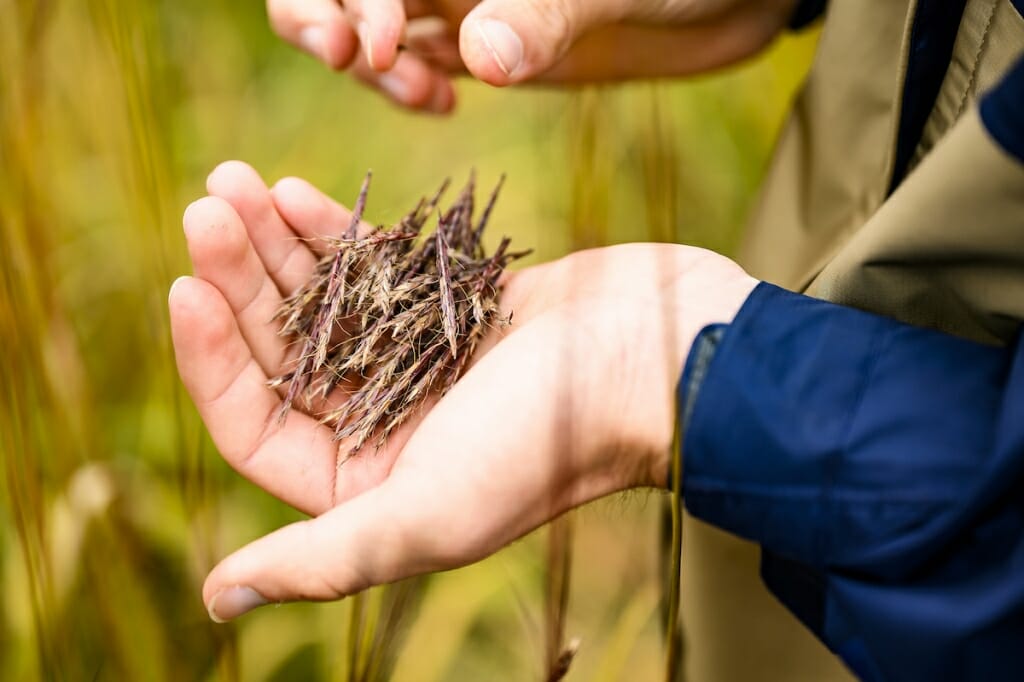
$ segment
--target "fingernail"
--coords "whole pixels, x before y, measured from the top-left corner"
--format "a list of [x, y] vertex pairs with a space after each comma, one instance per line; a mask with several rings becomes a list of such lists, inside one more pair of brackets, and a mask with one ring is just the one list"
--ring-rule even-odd
[[408, 103], [409, 93], [409, 89], [405, 82], [395, 74], [387, 73], [379, 77], [378, 82], [381, 88], [393, 98], [403, 104]]
[[193, 201], [188, 204], [183, 212], [182, 217], [182, 222], [183, 228], [187, 226], [190, 222], [189, 215], [194, 209], [194, 207], [198, 204], [200, 200], [198, 199]]
[[299, 37], [299, 41], [305, 50], [315, 57], [322, 60], [326, 59], [324, 47], [325, 39], [325, 33], [323, 27], [318, 25], [311, 25], [301, 30]]
[[373, 45], [368, 25], [364, 22], [359, 22], [357, 28], [357, 32], [360, 42], [363, 46], [367, 61], [371, 69], [376, 69], [373, 54]]
[[208, 606], [208, 612], [211, 619], [217, 623], [225, 623], [269, 602], [251, 588], [243, 586], [236, 586], [223, 589], [214, 595]]
[[477, 30], [486, 47], [501, 70], [508, 76], [512, 76], [520, 66], [523, 58], [523, 42], [507, 23], [498, 20], [490, 19], [482, 19], [477, 22]]
[[183, 280], [188, 279], [188, 276], [180, 276], [173, 281], [168, 292], [168, 300], [172, 297], [175, 289]]

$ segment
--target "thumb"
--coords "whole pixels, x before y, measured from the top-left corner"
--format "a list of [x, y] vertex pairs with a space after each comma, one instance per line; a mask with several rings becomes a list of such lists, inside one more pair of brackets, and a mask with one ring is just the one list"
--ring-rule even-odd
[[460, 30], [460, 50], [464, 63], [473, 76], [492, 85], [502, 86], [527, 80], [549, 69], [566, 53], [578, 37], [595, 26], [620, 20], [625, 16], [627, 3], [620, 0], [484, 0], [465, 17]]
[[[285, 526], [245, 546], [218, 564], [206, 579], [203, 589], [203, 598], [211, 619], [217, 622], [226, 622], [264, 604], [299, 600], [324, 601], [343, 598], [375, 585], [391, 582], [409, 574], [405, 556], [417, 548], [409, 546], [408, 532], [422, 530], [408, 511], [395, 508], [396, 498], [385, 483], [315, 518]], [[428, 564], [423, 570], [436, 568]]]

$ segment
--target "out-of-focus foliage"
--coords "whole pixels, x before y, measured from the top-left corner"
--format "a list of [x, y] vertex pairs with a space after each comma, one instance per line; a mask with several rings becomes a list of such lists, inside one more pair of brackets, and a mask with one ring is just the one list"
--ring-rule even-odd
[[[188, 266], [178, 220], [186, 203], [202, 194], [205, 175], [218, 161], [241, 157], [272, 181], [289, 173], [304, 176], [346, 202], [351, 200], [367, 167], [378, 175], [369, 217], [385, 222], [446, 175], [461, 177], [474, 165], [487, 186], [504, 170], [510, 176], [491, 229], [538, 248], [534, 259], [549, 259], [580, 245], [655, 238], [730, 249], [760, 178], [784, 110], [813, 50], [813, 36], [788, 40], [754, 65], [681, 84], [641, 84], [573, 93], [495, 90], [463, 82], [458, 113], [446, 120], [400, 113], [341, 75], [329, 73], [273, 38], [258, 1], [0, 0], [0, 570], [0, 680], [345, 680], [348, 603], [268, 607], [229, 626], [209, 623], [198, 593], [203, 576], [219, 555], [299, 515], [237, 478], [217, 457], [175, 375], [165, 312], [166, 288]], [[480, 564], [433, 578], [399, 652], [395, 680], [533, 679], [544, 663], [543, 543], [532, 537]], [[590, 507], [575, 516], [573, 578], [565, 634], [582, 640], [570, 679], [657, 679], [662, 665], [656, 498], [640, 493]]]

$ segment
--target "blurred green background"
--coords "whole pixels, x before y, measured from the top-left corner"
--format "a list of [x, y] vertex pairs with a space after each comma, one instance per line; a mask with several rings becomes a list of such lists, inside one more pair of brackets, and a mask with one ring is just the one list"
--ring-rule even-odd
[[[349, 203], [367, 167], [376, 172], [369, 217], [390, 221], [447, 174], [459, 180], [475, 165], [485, 187], [506, 171], [509, 179], [491, 227], [537, 249], [532, 262], [554, 258], [580, 246], [643, 239], [680, 240], [728, 252], [733, 247], [788, 104], [809, 63], [815, 36], [787, 38], [754, 63], [713, 76], [677, 83], [644, 83], [573, 91], [497, 90], [462, 81], [457, 114], [443, 120], [399, 112], [343, 75], [330, 73], [271, 36], [261, 4], [208, 0], [0, 0], [0, 483], [0, 680], [349, 680], [347, 637], [350, 602], [265, 608], [231, 625], [210, 624], [199, 595], [204, 573], [229, 550], [299, 516], [233, 474], [214, 450], [176, 378], [165, 310], [167, 286], [189, 268], [179, 220], [184, 206], [203, 194], [204, 176], [220, 161], [236, 157], [252, 163], [270, 183], [285, 175], [301, 175]], [[418, 614], [394, 651], [396, 680], [536, 680], [544, 663], [544, 531], [479, 564], [429, 579]], [[566, 634], [581, 641], [569, 680], [659, 679], [663, 665], [658, 547], [660, 494], [639, 493], [595, 504], [575, 514], [574, 557]]]

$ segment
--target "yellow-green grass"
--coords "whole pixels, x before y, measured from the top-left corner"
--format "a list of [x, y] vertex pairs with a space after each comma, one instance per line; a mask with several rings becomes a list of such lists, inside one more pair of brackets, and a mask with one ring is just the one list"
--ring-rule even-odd
[[[205, 572], [230, 549], [300, 516], [240, 479], [219, 459], [176, 378], [166, 319], [165, 295], [172, 278], [189, 270], [179, 220], [185, 204], [202, 194], [205, 175], [219, 161], [237, 157], [252, 163], [269, 182], [288, 174], [303, 176], [346, 201], [368, 167], [379, 177], [368, 216], [386, 222], [445, 175], [461, 177], [474, 165], [486, 186], [506, 171], [509, 177], [491, 229], [538, 248], [533, 261], [549, 259], [581, 246], [647, 239], [681, 240], [727, 251], [733, 247], [787, 103], [810, 57], [814, 37], [789, 40], [753, 65], [680, 84], [637, 84], [578, 92], [500, 91], [462, 82], [458, 114], [445, 120], [400, 113], [346, 78], [326, 71], [273, 38], [258, 3], [188, 0], [172, 2], [0, 0], [0, 495], [0, 680], [347, 680], [349, 603], [268, 607], [231, 625], [210, 624], [198, 594]], [[395, 680], [535, 679], [546, 665], [546, 539], [538, 533], [481, 564], [431, 578], [417, 617], [396, 652]], [[663, 588], [657, 550], [662, 495], [641, 493], [584, 508], [573, 516], [571, 588], [561, 630], [582, 642], [569, 679], [659, 679], [664, 663], [658, 600]]]

